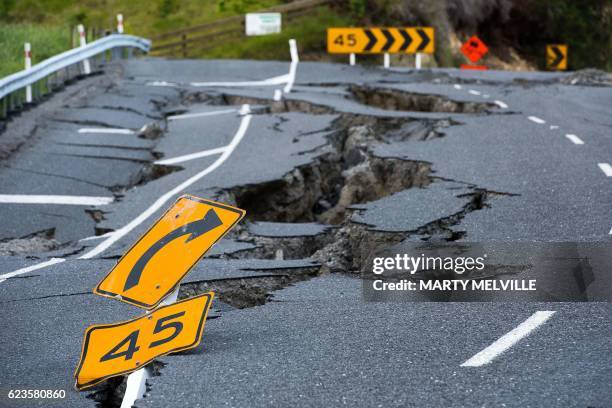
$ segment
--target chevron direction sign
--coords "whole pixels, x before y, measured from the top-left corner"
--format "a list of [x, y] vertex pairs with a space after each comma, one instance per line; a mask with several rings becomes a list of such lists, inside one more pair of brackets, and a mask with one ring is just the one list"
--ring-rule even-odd
[[433, 53], [435, 49], [434, 42], [434, 28], [430, 27], [406, 27], [402, 28], [328, 28], [327, 33], [327, 43], [328, 53], [333, 54], [369, 54], [392, 53], [404, 53], [408, 54], [417, 53]]
[[128, 250], [109, 273], [94, 289], [94, 293], [123, 301], [145, 309], [152, 309], [158, 306], [161, 301], [172, 292], [183, 278], [207, 251], [246, 214], [244, 210], [194, 196], [185, 195], [180, 197], [172, 207]]
[[547, 59], [546, 57], [547, 65], [548, 70], [567, 70], [567, 61], [568, 49], [567, 45], [563, 44], [552, 44], [547, 46], [547, 51], [546, 49]]

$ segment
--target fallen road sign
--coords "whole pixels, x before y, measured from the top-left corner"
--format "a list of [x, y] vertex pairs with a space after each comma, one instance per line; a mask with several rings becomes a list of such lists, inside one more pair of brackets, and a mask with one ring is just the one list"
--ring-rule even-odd
[[434, 28], [430, 27], [408, 27], [404, 28], [327, 28], [327, 45], [328, 53], [335, 54], [352, 54], [407, 53], [433, 53], [435, 48], [434, 43]]
[[463, 44], [460, 50], [472, 63], [475, 63], [481, 59], [488, 52], [488, 48], [478, 37], [474, 35]]
[[567, 61], [568, 49], [567, 45], [563, 44], [552, 44], [547, 46], [546, 50], [547, 58], [547, 68], [551, 70], [567, 70]]
[[111, 271], [94, 289], [94, 293], [113, 298], [147, 309], [154, 309], [165, 297], [169, 295], [191, 269], [217, 241], [235, 225], [245, 214], [244, 210], [201, 198], [186, 195], [179, 198], [171, 208], [126, 252]]
[[84, 337], [81, 356], [75, 375], [76, 380], [75, 387], [79, 390], [89, 388], [111, 377], [126, 374], [139, 369], [154, 359], [163, 355], [196, 347], [200, 343], [207, 315], [213, 300], [214, 292], [204, 294], [162, 307], [141, 317], [128, 321], [104, 325], [94, 325], [87, 328]]

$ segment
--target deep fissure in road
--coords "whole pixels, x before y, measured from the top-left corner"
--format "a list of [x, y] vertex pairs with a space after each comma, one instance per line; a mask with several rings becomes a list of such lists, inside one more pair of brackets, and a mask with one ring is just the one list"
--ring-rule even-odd
[[[489, 192], [474, 187], [472, 193], [462, 195], [467, 202], [461, 211], [423, 226], [414, 231], [396, 232], [375, 231], [350, 219], [356, 210], [351, 205], [372, 202], [409, 188], [425, 188], [436, 180], [430, 163], [375, 155], [371, 150], [376, 144], [407, 140], [424, 141], [445, 136], [441, 129], [456, 124], [449, 120], [415, 120], [407, 118], [390, 118], [353, 114], [340, 114], [331, 126], [327, 144], [317, 149], [318, 153], [311, 162], [297, 167], [278, 179], [258, 184], [238, 186], [219, 192], [218, 200], [234, 204], [247, 211], [247, 220], [289, 223], [319, 222], [330, 227], [322, 233], [312, 236], [284, 237], [266, 237], [253, 235], [244, 224], [229, 233], [231, 237], [255, 244], [255, 248], [222, 255], [227, 258], [262, 259], [312, 259], [319, 263], [308, 267], [271, 270], [272, 274], [258, 276], [190, 282], [181, 284], [179, 298], [183, 299], [211, 291], [217, 292], [217, 299], [239, 309], [262, 305], [273, 300], [273, 292], [311, 278], [333, 272], [358, 274], [376, 253], [413, 235], [423, 239], [438, 239], [450, 241], [462, 238], [464, 233], [454, 231], [450, 227], [459, 223], [467, 213], [486, 208]], [[261, 113], [300, 112], [314, 114], [335, 113], [330, 108], [296, 100], [277, 102], [237, 96], [197, 93], [183, 95], [185, 103], [203, 102], [228, 105], [255, 104], [266, 106]], [[489, 105], [453, 102], [442, 97], [403, 93], [386, 95], [394, 101], [380, 107], [384, 109], [476, 113], [484, 112]], [[119, 407], [125, 390], [126, 376], [110, 382], [90, 395], [102, 408]], [[363, 88], [351, 88], [355, 98], [366, 105], [377, 105], [378, 92]], [[181, 168], [157, 169], [151, 166], [152, 175], [141, 180], [146, 182]]]

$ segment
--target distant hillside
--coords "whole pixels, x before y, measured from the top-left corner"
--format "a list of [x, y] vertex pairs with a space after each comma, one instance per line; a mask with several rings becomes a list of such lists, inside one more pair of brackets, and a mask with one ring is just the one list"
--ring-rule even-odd
[[[194, 55], [194, 57], [288, 59], [286, 40], [290, 37], [298, 38], [302, 59], [339, 61], [344, 59], [327, 55], [325, 48], [325, 29], [332, 25], [395, 26], [426, 25], [436, 27], [436, 58], [425, 60], [428, 66], [457, 66], [465, 60], [459, 52], [460, 44], [474, 33], [489, 45], [491, 52], [484, 62], [493, 68], [510, 69], [542, 69], [544, 65], [544, 48], [547, 43], [568, 43], [570, 51], [570, 69], [593, 67], [612, 71], [612, 0], [340, 0], [334, 0], [332, 6], [312, 15], [306, 16], [284, 27], [281, 35], [256, 38], [234, 38], [220, 42], [216, 48]], [[22, 43], [27, 40], [32, 41], [35, 62], [68, 48], [70, 43], [70, 30], [79, 22], [99, 33], [114, 29], [116, 13], [123, 13], [126, 32], [138, 35], [149, 36], [287, 2], [279, 0], [26, 0], [0, 0], [0, 77], [22, 68], [23, 62]], [[411, 59], [394, 57], [394, 64], [407, 64]], [[379, 57], [360, 58], [360, 62], [379, 62]]]

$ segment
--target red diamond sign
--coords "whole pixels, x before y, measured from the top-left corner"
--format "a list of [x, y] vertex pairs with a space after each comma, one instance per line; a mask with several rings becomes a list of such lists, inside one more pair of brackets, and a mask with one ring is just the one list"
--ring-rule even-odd
[[488, 47], [475, 35], [465, 42], [461, 48], [461, 52], [473, 63], [475, 63], [481, 59], [488, 51]]

